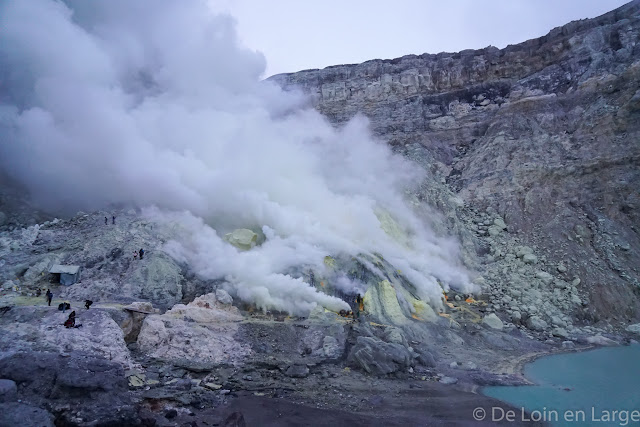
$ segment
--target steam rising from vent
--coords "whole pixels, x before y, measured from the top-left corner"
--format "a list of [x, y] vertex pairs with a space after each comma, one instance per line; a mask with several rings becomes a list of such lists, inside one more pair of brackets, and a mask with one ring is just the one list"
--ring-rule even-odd
[[[113, 203], [159, 206], [146, 214], [173, 228], [175, 239], [167, 244], [165, 250], [207, 278], [226, 277], [236, 295], [261, 307], [306, 313], [317, 303], [333, 309], [345, 308], [345, 303], [283, 273], [292, 266], [307, 265], [322, 269], [325, 255], [379, 253], [414, 283], [425, 300], [440, 301], [440, 281], [462, 289], [470, 287], [466, 274], [456, 265], [457, 245], [434, 236], [404, 200], [404, 191], [422, 180], [419, 169], [370, 137], [367, 120], [359, 116], [337, 131], [297, 93], [287, 93], [260, 79], [266, 65], [263, 55], [239, 47], [232, 17], [212, 14], [204, 0], [120, 0], [88, 1], [21, 0], [0, 3], [0, 168], [27, 186], [35, 203], [50, 210], [65, 213], [102, 208]], [[224, 233], [240, 227], [263, 231], [265, 244], [243, 253], [222, 240]], [[341, 276], [335, 287], [360, 289], [363, 285]]]

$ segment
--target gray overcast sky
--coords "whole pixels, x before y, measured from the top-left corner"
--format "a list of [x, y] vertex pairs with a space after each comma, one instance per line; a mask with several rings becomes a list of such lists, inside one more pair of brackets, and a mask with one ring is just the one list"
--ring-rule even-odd
[[238, 33], [246, 47], [263, 52], [267, 59], [267, 69], [265, 77], [273, 74], [340, 64], [357, 63], [376, 58], [393, 58], [409, 54], [436, 53], [444, 51], [453, 52], [472, 48], [476, 49], [492, 45], [500, 48], [544, 35], [553, 28], [578, 19], [595, 17], [625, 4], [626, 0], [223, 0], [210, 0], [215, 10], [228, 12], [236, 17]]

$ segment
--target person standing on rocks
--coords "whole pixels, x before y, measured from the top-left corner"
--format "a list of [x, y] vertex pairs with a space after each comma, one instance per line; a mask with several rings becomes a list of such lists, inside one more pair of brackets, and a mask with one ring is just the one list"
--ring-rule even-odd
[[48, 306], [51, 306], [52, 299], [53, 295], [49, 288], [48, 290], [47, 288], [46, 297], [48, 304]]
[[141, 249], [139, 251], [140, 260], [142, 260], [143, 259], [144, 251], [141, 247]]
[[112, 217], [112, 224], [115, 225], [115, 221], [116, 217], [114, 214]]
[[356, 314], [356, 318], [359, 318], [362, 311], [363, 313], [364, 309], [364, 300], [360, 293], [358, 293], [355, 302], [356, 302], [355, 306]]
[[105, 225], [108, 225], [108, 218], [106, 216], [104, 217]]

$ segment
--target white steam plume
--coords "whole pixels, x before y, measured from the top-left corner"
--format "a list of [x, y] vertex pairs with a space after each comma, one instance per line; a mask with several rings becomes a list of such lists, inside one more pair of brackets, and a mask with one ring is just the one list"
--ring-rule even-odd
[[[281, 272], [294, 265], [314, 265], [321, 269], [326, 254], [380, 253], [417, 285], [423, 298], [439, 301], [441, 289], [436, 279], [460, 288], [471, 286], [465, 272], [456, 265], [457, 249], [454, 243], [436, 237], [403, 201], [403, 190], [423, 179], [414, 165], [391, 153], [386, 145], [371, 138], [365, 118], [357, 118], [337, 131], [298, 94], [285, 92], [260, 79], [266, 65], [263, 55], [239, 47], [232, 17], [213, 14], [204, 0], [110, 0], [96, 1], [17, 0], [0, 2], [0, 168], [27, 186], [34, 201], [52, 211], [71, 212], [101, 208], [113, 203], [160, 206], [149, 213], [162, 221], [181, 221], [180, 235], [166, 250], [206, 278], [228, 277], [237, 295], [260, 306], [304, 314], [317, 303], [336, 309], [346, 305]], [[238, 227], [262, 228], [268, 240], [260, 247], [243, 254], [220, 239], [222, 233]], [[385, 210], [408, 235], [401, 244], [383, 230], [379, 217]]]

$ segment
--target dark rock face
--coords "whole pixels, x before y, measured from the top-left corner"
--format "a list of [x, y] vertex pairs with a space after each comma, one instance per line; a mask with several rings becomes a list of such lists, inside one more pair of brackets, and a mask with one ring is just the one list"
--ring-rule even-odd
[[[129, 395], [123, 368], [120, 364], [103, 359], [75, 353], [66, 358], [56, 354], [31, 352], [32, 353], [17, 353], [0, 361], [0, 376], [14, 381], [20, 389], [19, 398], [35, 404], [45, 405], [56, 417], [56, 423], [63, 425], [75, 425], [79, 423], [99, 421], [104, 425], [128, 425], [137, 423], [137, 412]], [[18, 417], [21, 413], [34, 412], [34, 416], [44, 419], [48, 416], [46, 411], [14, 403], [5, 403], [11, 411], [7, 416]], [[43, 425], [54, 425], [50, 423], [43, 422]]]
[[364, 337], [360, 336], [351, 351], [348, 360], [361, 368], [370, 374], [379, 375], [384, 375], [408, 368], [411, 365], [412, 357], [406, 347], [396, 343], [386, 343], [374, 337]]
[[17, 400], [17, 387], [14, 381], [9, 380], [5, 379], [0, 379], [0, 402], [9, 402]]
[[301, 365], [291, 365], [286, 369], [285, 374], [286, 375], [293, 378], [303, 378], [309, 375], [309, 369], [307, 366]]
[[[54, 427], [54, 418], [52, 414], [43, 409], [26, 404], [15, 402], [10, 403], [0, 403], [0, 425], [5, 426], [13, 426], [28, 425], [44, 427]], [[28, 424], [24, 423], [28, 420]]]
[[[640, 143], [640, 2], [635, 1], [595, 19], [576, 21], [555, 29], [545, 36], [500, 50], [494, 47], [451, 53], [412, 55], [392, 60], [374, 60], [356, 65], [344, 65], [275, 76], [270, 79], [286, 88], [298, 87], [310, 95], [317, 109], [338, 125], [361, 113], [370, 119], [373, 132], [386, 140], [398, 151], [423, 164], [432, 174], [429, 195], [438, 207], [452, 211], [450, 228], [464, 235], [467, 219], [488, 208], [505, 220], [506, 230], [537, 250], [544, 268], [563, 263], [560, 278], [568, 283], [580, 278], [578, 289], [585, 304], [575, 312], [587, 323], [606, 317], [626, 321], [639, 317], [640, 271], [640, 239], [637, 228], [640, 223]], [[434, 193], [449, 191], [465, 204], [454, 209], [439, 203]], [[480, 229], [480, 238], [471, 239], [479, 257], [485, 254], [487, 240]], [[500, 288], [512, 280], [499, 272], [489, 279]], [[533, 263], [539, 260], [529, 256], [525, 261]]]

